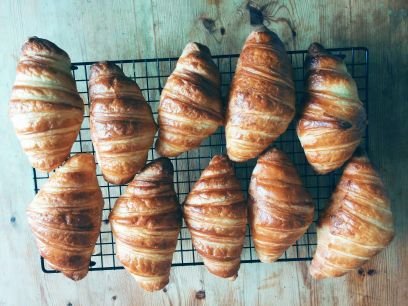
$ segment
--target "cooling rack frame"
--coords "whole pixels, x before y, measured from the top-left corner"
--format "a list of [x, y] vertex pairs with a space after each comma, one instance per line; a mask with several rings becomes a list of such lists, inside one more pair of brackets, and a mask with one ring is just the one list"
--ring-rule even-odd
[[[313, 223], [304, 236], [288, 249], [278, 261], [300, 261], [311, 260], [316, 244], [316, 223], [318, 216], [328, 199], [339, 177], [341, 169], [326, 175], [317, 175], [307, 163], [294, 128], [295, 119], [286, 131], [273, 145], [285, 151], [294, 163], [306, 187], [312, 195], [316, 206], [316, 210]], [[181, 203], [202, 171], [207, 165], [211, 157], [225, 152], [225, 143], [224, 130], [222, 126], [217, 132], [204, 141], [200, 148], [187, 152], [176, 158], [171, 158], [174, 168], [175, 187]], [[160, 94], [167, 78], [174, 68], [178, 57], [132, 60], [124, 60], [110, 61], [121, 66], [126, 75], [130, 77], [138, 83], [146, 99], [151, 106], [156, 120]], [[124, 269], [115, 255], [115, 243], [107, 218], [116, 198], [123, 193], [125, 185], [115, 185], [107, 183], [103, 178], [100, 170], [97, 165], [97, 176], [105, 201], [101, 231], [90, 264], [90, 271], [111, 270]], [[96, 62], [78, 62], [72, 64], [72, 72], [79, 92], [84, 101], [85, 107], [84, 121], [77, 139], [71, 151], [71, 155], [82, 152], [95, 153], [90, 139], [89, 126], [89, 104], [88, 85], [89, 67]], [[357, 83], [360, 99], [364, 103], [368, 116], [368, 78], [369, 50], [363, 47], [327, 49], [333, 53], [344, 57], [349, 71]], [[173, 266], [180, 266], [203, 265], [201, 258], [193, 248], [190, 236], [184, 222], [178, 240], [177, 248], [173, 258]], [[288, 51], [293, 67], [297, 101], [297, 110], [301, 107], [305, 71], [304, 64], [307, 50]], [[225, 101], [231, 79], [233, 75], [239, 54], [212, 56], [219, 69], [222, 81], [222, 94]], [[234, 163], [236, 174], [241, 183], [243, 191], [247, 193], [250, 175], [257, 160], [252, 160], [245, 163]], [[252, 244], [250, 230], [247, 225], [247, 229], [241, 263], [248, 263], [259, 262]], [[50, 174], [33, 169], [34, 190], [36, 194]], [[57, 273], [49, 267], [45, 260], [41, 256], [41, 266], [44, 273]], [[159, 156], [152, 147], [149, 151], [148, 162]], [[364, 139], [364, 146], [368, 151], [368, 127]]]

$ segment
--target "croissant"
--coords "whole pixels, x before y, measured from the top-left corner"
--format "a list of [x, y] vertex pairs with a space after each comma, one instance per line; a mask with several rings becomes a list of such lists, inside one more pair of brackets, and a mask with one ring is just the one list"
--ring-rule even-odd
[[204, 264], [210, 272], [217, 276], [234, 280], [237, 276], [240, 264], [240, 257], [244, 242], [247, 219], [247, 206], [239, 182], [235, 176], [232, 164], [226, 156], [216, 155], [212, 159], [207, 167], [203, 172], [186, 199], [184, 205], [184, 216], [186, 224], [190, 231], [193, 245], [198, 252], [203, 258]]
[[33, 167], [40, 170], [49, 172], [57, 167], [68, 158], [71, 148], [79, 132], [83, 118], [84, 106], [76, 88], [75, 82], [71, 74], [71, 62], [67, 53], [51, 42], [47, 40], [31, 36], [22, 48], [22, 53], [17, 67], [16, 78], [12, 91], [9, 107], [9, 115], [23, 149], [27, 155]]
[[205, 46], [198, 43], [188, 43], [178, 61], [175, 69], [168, 79], [162, 93], [158, 110], [159, 135], [155, 147], [158, 153], [163, 156], [174, 157], [191, 149], [198, 147], [205, 138], [214, 133], [223, 122], [222, 109], [222, 104], [220, 92], [220, 76], [216, 65], [212, 60], [209, 49]]
[[273, 147], [260, 156], [254, 169], [251, 178], [249, 189], [249, 216], [251, 231], [256, 251], [260, 260], [267, 263], [273, 262], [280, 258], [285, 251], [302, 236], [313, 221], [314, 207], [311, 196], [304, 188], [294, 166], [285, 153]]
[[50, 177], [30, 204], [27, 209], [28, 222], [36, 239], [37, 245], [41, 255], [47, 260], [51, 267], [61, 272], [66, 276], [76, 281], [85, 277], [88, 272], [89, 262], [100, 231], [102, 211], [104, 203], [95, 172], [96, 166], [92, 154], [80, 154], [72, 157]]
[[181, 213], [173, 183], [173, 166], [168, 158], [159, 158], [147, 165], [129, 184], [124, 194], [117, 200], [109, 218], [113, 234], [116, 240], [117, 254], [118, 258], [144, 290], [151, 291], [160, 290], [168, 284], [172, 259], [176, 246], [181, 224]]
[[157, 130], [150, 107], [144, 98], [140, 89], [136, 83], [124, 75], [123, 71], [114, 63], [101, 62], [91, 66], [91, 73], [89, 83], [89, 92], [91, 101], [90, 116], [90, 128], [97, 159], [102, 171], [105, 180], [114, 184], [123, 184], [129, 182], [141, 168], [145, 165], [148, 153], [153, 143], [154, 136]]
[[330, 54], [320, 44], [314, 43], [309, 47], [308, 56], [305, 63], [307, 72], [305, 106], [297, 127], [297, 133], [308, 161], [317, 173], [325, 174], [340, 167], [350, 158], [362, 139], [366, 124], [366, 114], [362, 103], [359, 99], [357, 87], [355, 82], [347, 71], [346, 66], [341, 58]]
[[383, 182], [365, 154], [357, 152], [348, 163], [324, 213], [319, 219], [317, 229], [317, 248], [310, 269], [310, 274], [317, 279], [341, 276], [361, 266], [388, 245], [393, 238], [394, 234], [392, 215], [390, 208], [390, 202], [386, 194]]
[[226, 118], [226, 145], [229, 158], [234, 161], [241, 162], [257, 157], [264, 150], [278, 137], [285, 132], [295, 113], [295, 91], [292, 76], [292, 69], [290, 61], [283, 44], [277, 35], [265, 27], [261, 27], [250, 34], [245, 43], [240, 56], [230, 90]]

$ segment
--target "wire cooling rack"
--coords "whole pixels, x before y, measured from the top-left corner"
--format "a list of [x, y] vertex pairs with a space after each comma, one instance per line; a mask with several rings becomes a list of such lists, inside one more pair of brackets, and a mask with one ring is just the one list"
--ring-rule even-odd
[[[316, 175], [306, 161], [303, 150], [298, 140], [293, 121], [288, 129], [279, 139], [274, 142], [275, 146], [286, 152], [294, 163], [306, 187], [313, 197], [316, 208], [314, 221], [304, 236], [285, 252], [279, 261], [299, 261], [311, 259], [316, 246], [316, 221], [321, 210], [329, 198], [339, 176], [339, 171], [326, 175]], [[208, 164], [212, 156], [225, 152], [225, 144], [224, 129], [220, 128], [217, 132], [204, 141], [200, 148], [189, 151], [172, 160], [175, 171], [174, 176], [176, 190], [181, 204], [192, 187], [199, 177], [201, 172]], [[159, 59], [129, 60], [113, 61], [123, 69], [124, 73], [138, 83], [146, 99], [150, 103], [156, 120], [160, 94], [167, 78], [174, 68], [178, 58], [161, 58]], [[97, 166], [97, 176], [103, 195], [105, 203], [103, 211], [103, 217], [100, 235], [90, 262], [90, 271], [124, 269], [115, 256], [115, 241], [108, 222], [108, 216], [117, 198], [123, 193], [125, 185], [113, 185], [106, 182], [103, 178], [99, 166]], [[89, 106], [88, 83], [90, 67], [94, 62], [73, 63], [72, 72], [79, 92], [85, 103], [85, 111], [84, 120], [79, 135], [73, 146], [71, 155], [82, 152], [95, 152], [90, 138], [89, 121]], [[359, 96], [368, 111], [367, 95], [368, 79], [368, 50], [363, 47], [330, 49], [331, 53], [343, 56], [350, 72], [357, 83]], [[198, 265], [203, 264], [202, 260], [192, 245], [190, 234], [183, 221], [182, 229], [179, 235], [177, 247], [173, 259], [173, 266]], [[293, 68], [297, 99], [297, 109], [300, 109], [305, 71], [304, 64], [307, 51], [290, 51], [289, 53]], [[222, 96], [226, 96], [239, 54], [215, 56], [213, 58], [220, 70], [222, 81]], [[247, 193], [251, 172], [257, 161], [253, 160], [248, 162], [234, 164], [236, 175], [240, 181], [243, 191]], [[241, 263], [250, 263], [259, 261], [252, 243], [248, 225], [241, 259]], [[36, 193], [47, 180], [49, 174], [33, 169], [34, 184]], [[49, 267], [45, 260], [41, 258], [42, 270], [47, 273], [57, 272]], [[152, 147], [148, 156], [148, 162], [159, 157]], [[367, 132], [364, 139], [366, 148], [368, 147], [368, 137]]]

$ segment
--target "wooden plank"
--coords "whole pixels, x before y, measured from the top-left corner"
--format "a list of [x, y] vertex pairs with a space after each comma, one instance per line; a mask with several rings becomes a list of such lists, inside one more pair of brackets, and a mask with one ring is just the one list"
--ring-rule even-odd
[[[407, 4], [405, 0], [368, 1], [252, 1], [250, 6], [245, 0], [223, 1], [152, 0], [148, 1], [8, 1], [0, 1], [0, 33], [3, 42], [0, 46], [0, 65], [3, 77], [0, 87], [0, 121], [0, 133], [2, 137], [0, 155], [0, 169], [3, 174], [0, 179], [0, 232], [7, 233], [7, 239], [2, 245], [0, 256], [5, 277], [0, 278], [0, 305], [129, 305], [133, 304], [164, 305], [265, 305], [271, 304], [294, 305], [398, 305], [407, 300], [407, 234], [407, 207], [402, 200], [407, 198], [408, 142], [404, 140], [408, 130], [406, 122], [408, 111], [407, 102], [407, 43]], [[125, 271], [93, 272], [77, 284], [58, 275], [44, 275], [40, 270], [37, 251], [25, 219], [25, 208], [33, 196], [31, 170], [7, 119], [7, 103], [14, 77], [20, 46], [28, 35], [42, 36], [54, 41], [66, 50], [74, 61], [178, 56], [188, 41], [199, 41], [209, 46], [213, 54], [238, 53], [252, 26], [256, 24], [262, 21], [281, 36], [288, 49], [304, 49], [313, 41], [320, 41], [328, 47], [335, 47], [363, 45], [370, 48], [370, 156], [383, 175], [390, 192], [395, 216], [397, 235], [391, 246], [360, 270], [344, 278], [319, 282], [311, 280], [307, 271], [308, 263], [242, 264], [238, 279], [232, 283], [212, 277], [203, 267], [180, 267], [172, 269], [171, 282], [165, 291], [152, 294], [143, 292]]]

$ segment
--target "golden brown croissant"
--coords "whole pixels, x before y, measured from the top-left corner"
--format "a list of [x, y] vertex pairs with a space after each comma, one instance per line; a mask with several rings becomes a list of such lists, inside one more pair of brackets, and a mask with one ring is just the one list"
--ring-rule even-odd
[[330, 172], [340, 167], [350, 158], [360, 142], [366, 126], [366, 115], [363, 105], [359, 99], [356, 83], [348, 73], [346, 66], [341, 58], [330, 54], [320, 44], [314, 43], [309, 47], [309, 54], [306, 60], [305, 65], [307, 70], [305, 106], [297, 127], [297, 133], [306, 155], [307, 159], [316, 172], [323, 174]]
[[273, 147], [260, 156], [254, 169], [252, 175], [249, 190], [249, 218], [252, 236], [257, 254], [261, 261], [269, 263], [279, 259], [284, 252], [303, 235], [313, 220], [314, 208], [311, 197], [303, 186], [294, 166], [285, 153]]
[[247, 206], [239, 182], [235, 176], [232, 164], [226, 156], [216, 155], [212, 159], [207, 167], [202, 173], [200, 178], [195, 184], [192, 190], [187, 197], [184, 204], [184, 217], [191, 234], [194, 247], [203, 258], [204, 263], [208, 270], [215, 275], [233, 280], [236, 278], [240, 263], [240, 257], [244, 242], [247, 219]]
[[84, 104], [77, 91], [74, 79], [71, 74], [71, 62], [67, 53], [51, 42], [47, 40], [31, 36], [22, 48], [22, 53], [17, 68], [16, 78], [13, 88], [9, 106], [9, 115], [21, 144], [33, 167], [43, 171], [51, 171], [68, 158], [72, 146], [78, 134], [83, 118]]
[[367, 261], [386, 247], [391, 241], [394, 235], [392, 215], [390, 208], [390, 202], [387, 196], [382, 180], [365, 155], [357, 152], [347, 164], [343, 174], [323, 214], [319, 219], [317, 230], [317, 249], [310, 268], [310, 274], [317, 279], [341, 276], [361, 266]]
[[223, 122], [222, 109], [222, 105], [220, 93], [220, 76], [216, 65], [212, 60], [210, 52], [206, 46], [196, 43], [188, 43], [178, 61], [174, 72], [170, 75], [162, 92], [158, 113], [159, 132], [159, 136], [155, 146], [158, 153], [163, 156], [172, 157], [177, 156], [193, 148], [198, 147], [205, 138], [214, 133]]
[[104, 203], [96, 175], [96, 167], [93, 156], [89, 154], [79, 154], [72, 157], [52, 175], [36, 196], [27, 209], [28, 221], [35, 236], [40, 253], [48, 262], [51, 267], [61, 272], [68, 277], [76, 281], [85, 277], [88, 272], [89, 262], [100, 231], [102, 212]]
[[261, 27], [250, 34], [245, 43], [239, 59], [230, 90], [226, 119], [226, 143], [228, 156], [231, 160], [241, 162], [256, 157], [263, 151], [278, 137], [285, 132], [295, 113], [295, 91], [292, 76], [292, 69], [290, 61], [283, 44], [277, 35], [265, 27]]
[[144, 290], [151, 291], [160, 290], [168, 284], [172, 259], [176, 246], [181, 223], [181, 213], [173, 183], [173, 166], [168, 158], [159, 158], [146, 166], [130, 183], [125, 192], [117, 201], [109, 217], [113, 233], [116, 240], [117, 255], [122, 263]]
[[90, 126], [93, 143], [95, 147], [96, 156], [104, 177], [109, 182], [115, 184], [123, 184], [129, 182], [140, 169], [145, 165], [148, 153], [153, 143], [154, 136], [157, 130], [150, 107], [144, 98], [140, 89], [136, 83], [124, 75], [123, 71], [114, 63], [101, 62], [91, 66], [91, 73], [89, 83], [89, 92], [91, 101], [90, 118]]

